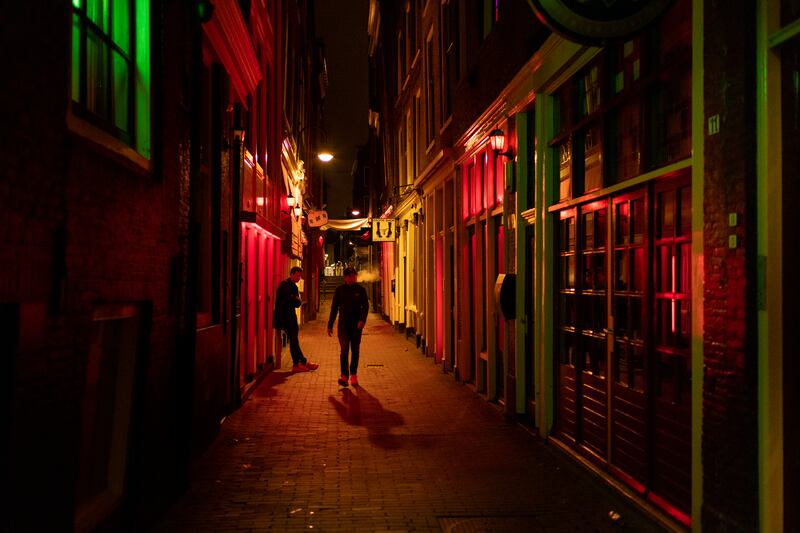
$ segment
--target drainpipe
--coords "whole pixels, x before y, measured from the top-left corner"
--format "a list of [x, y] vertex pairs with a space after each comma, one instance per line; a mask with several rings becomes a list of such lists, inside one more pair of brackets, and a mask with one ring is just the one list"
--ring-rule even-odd
[[186, 282], [183, 291], [183, 307], [176, 362], [177, 376], [176, 390], [178, 454], [177, 469], [179, 484], [184, 487], [188, 486], [190, 465], [192, 454], [192, 425], [194, 406], [194, 386], [197, 310], [197, 290], [199, 246], [199, 233], [198, 184], [201, 134], [200, 121], [202, 109], [201, 77], [203, 65], [202, 58], [202, 24], [204, 20], [194, 11], [190, 19], [192, 22], [189, 36], [191, 51], [191, 64], [190, 105], [191, 113], [189, 130], [188, 215], [185, 274]]
[[239, 385], [239, 347], [240, 339], [238, 321], [241, 313], [240, 306], [240, 294], [242, 282], [242, 266], [240, 257], [241, 227], [241, 187], [243, 156], [243, 136], [244, 132], [243, 117], [243, 111], [240, 104], [234, 104], [233, 133], [234, 139], [232, 144], [233, 152], [231, 179], [231, 247], [231, 257], [230, 316], [230, 385], [229, 412], [235, 411], [241, 404], [241, 397]]

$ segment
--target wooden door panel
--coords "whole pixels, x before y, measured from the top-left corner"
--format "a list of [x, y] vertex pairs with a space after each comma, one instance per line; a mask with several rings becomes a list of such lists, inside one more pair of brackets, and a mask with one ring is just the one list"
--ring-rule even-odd
[[606, 389], [607, 385], [606, 379], [583, 371], [582, 375], [581, 400], [581, 442], [592, 451], [604, 460], [607, 456], [607, 410], [608, 406]]
[[611, 463], [638, 482], [643, 484], [647, 482], [647, 441], [646, 412], [643, 392], [614, 383], [613, 387], [612, 412]]
[[570, 365], [561, 364], [559, 368], [558, 416], [556, 423], [556, 430], [559, 435], [566, 438], [570, 443], [574, 443], [577, 436], [577, 413], [575, 369]]

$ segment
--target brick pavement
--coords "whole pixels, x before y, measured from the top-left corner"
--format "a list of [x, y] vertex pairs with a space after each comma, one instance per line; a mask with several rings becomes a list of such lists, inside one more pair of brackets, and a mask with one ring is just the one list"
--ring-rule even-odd
[[[307, 358], [322, 365], [315, 373], [291, 374], [288, 352], [281, 368], [269, 374], [240, 409], [224, 422], [219, 437], [195, 468], [189, 490], [156, 527], [156, 531], [319, 531], [342, 532], [429, 531], [450, 533], [540, 531], [661, 531], [660, 527], [575, 462], [515, 424], [504, 421], [498, 410], [435, 365], [375, 314], [370, 315], [363, 339], [359, 376], [361, 387], [351, 390], [338, 387], [338, 342], [324, 334], [327, 309], [323, 309], [318, 320], [302, 326], [299, 340]], [[609, 512], [621, 515], [612, 521]]]

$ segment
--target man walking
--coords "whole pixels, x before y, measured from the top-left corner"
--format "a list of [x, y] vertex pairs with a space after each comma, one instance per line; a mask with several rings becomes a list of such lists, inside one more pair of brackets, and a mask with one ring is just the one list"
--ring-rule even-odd
[[308, 362], [300, 347], [298, 338], [299, 328], [295, 309], [301, 306], [301, 301], [297, 284], [301, 277], [303, 270], [298, 266], [293, 266], [290, 271], [290, 277], [280, 283], [276, 291], [273, 318], [273, 326], [284, 331], [288, 337], [291, 357], [293, 362], [292, 372], [305, 372], [317, 369], [320, 365]]
[[[332, 336], [333, 325], [338, 311], [339, 317], [337, 331], [341, 350], [340, 355], [340, 365], [341, 373], [338, 383], [342, 386], [347, 386], [348, 382], [354, 386], [358, 385], [357, 375], [361, 337], [369, 309], [369, 304], [366, 290], [360, 285], [356, 283], [357, 275], [355, 269], [348, 267], [344, 270], [344, 284], [337, 287], [334, 294], [327, 329], [328, 336]], [[352, 351], [351, 356], [348, 364], [348, 350]]]

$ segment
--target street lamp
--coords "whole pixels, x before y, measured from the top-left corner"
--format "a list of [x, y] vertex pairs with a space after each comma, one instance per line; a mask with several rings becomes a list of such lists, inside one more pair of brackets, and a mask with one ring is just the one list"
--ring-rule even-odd
[[489, 134], [489, 139], [492, 150], [498, 155], [502, 155], [509, 159], [513, 159], [514, 155], [511, 149], [504, 151], [505, 147], [505, 133], [500, 129], [499, 128], [492, 130]]
[[312, 145], [318, 145], [318, 149], [316, 155], [319, 160], [324, 163], [330, 162], [335, 157], [329, 149], [327, 145], [327, 133], [324, 127], [318, 124], [307, 124], [298, 131], [296, 135], [297, 139], [299, 140], [304, 132], [309, 129], [319, 130], [321, 133], [321, 142], [317, 143], [316, 141], [320, 136], [316, 136], [314, 140], [309, 143]]

